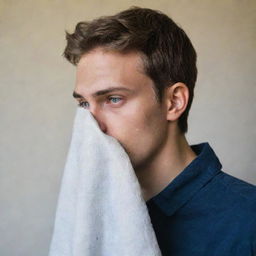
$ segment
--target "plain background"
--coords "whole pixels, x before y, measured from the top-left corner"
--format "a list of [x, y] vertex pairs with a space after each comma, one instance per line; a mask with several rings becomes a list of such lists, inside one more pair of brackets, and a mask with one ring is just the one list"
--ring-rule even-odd
[[256, 1], [239, 0], [235, 1], [163, 0], [132, 1], [104, 0], [85, 1], [79, 0], [0, 0], [0, 47], [1, 51], [0, 66], [1, 91], [0, 96], [1, 125], [0, 130], [0, 204], [1, 208], [0, 215], [0, 256], [47, 256], [53, 228], [56, 205], [62, 173], [69, 146], [76, 104], [72, 98], [75, 79], [75, 67], [70, 64], [61, 56], [65, 46], [65, 29], [72, 33], [77, 22], [94, 18], [103, 15], [113, 14], [131, 6], [147, 7], [163, 11], [177, 22], [188, 34], [198, 54], [198, 78], [195, 90], [195, 95], [189, 117], [189, 129], [187, 137], [190, 144], [209, 142], [223, 164], [223, 171], [256, 185], [255, 161], [256, 155], [256, 117], [256, 91], [255, 76], [256, 56], [255, 52], [256, 38]]

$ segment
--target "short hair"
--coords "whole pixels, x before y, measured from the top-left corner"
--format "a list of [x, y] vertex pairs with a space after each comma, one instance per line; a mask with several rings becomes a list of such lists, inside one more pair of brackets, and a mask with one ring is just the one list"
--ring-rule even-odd
[[66, 30], [66, 36], [67, 44], [63, 54], [66, 59], [76, 66], [82, 55], [97, 47], [101, 47], [123, 53], [130, 51], [136, 51], [141, 55], [145, 74], [149, 76], [154, 83], [154, 89], [157, 101], [161, 104], [164, 89], [178, 82], [184, 83], [187, 87], [189, 91], [189, 98], [187, 106], [185, 110], [178, 119], [178, 127], [183, 134], [187, 132], [188, 127], [187, 123], [188, 115], [193, 100], [195, 81], [196, 83], [197, 73], [196, 61], [197, 57], [196, 52], [190, 40], [182, 28], [181, 28], [169, 17], [160, 11], [147, 8], [133, 7], [111, 16], [102, 16], [89, 22], [84, 21], [80, 22], [76, 25], [74, 33], [68, 33]]

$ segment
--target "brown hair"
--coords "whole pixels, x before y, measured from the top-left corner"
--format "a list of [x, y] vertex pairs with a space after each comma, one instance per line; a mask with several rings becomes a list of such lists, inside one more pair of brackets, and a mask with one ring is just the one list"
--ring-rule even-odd
[[146, 8], [132, 7], [113, 16], [105, 16], [95, 19], [90, 22], [79, 22], [76, 26], [74, 33], [70, 33], [66, 32], [67, 45], [63, 54], [65, 58], [76, 66], [82, 55], [87, 52], [99, 46], [121, 52], [132, 51], [137, 51], [142, 57], [145, 73], [153, 80], [155, 87], [154, 89], [159, 103], [161, 103], [163, 92], [165, 87], [170, 86], [178, 82], [183, 82], [189, 88], [189, 99], [187, 107], [178, 120], [178, 125], [182, 133], [186, 133], [188, 128], [187, 123], [188, 114], [193, 100], [193, 93], [197, 75], [196, 59], [197, 55], [190, 40], [184, 31], [170, 18], [166, 15], [158, 11]]

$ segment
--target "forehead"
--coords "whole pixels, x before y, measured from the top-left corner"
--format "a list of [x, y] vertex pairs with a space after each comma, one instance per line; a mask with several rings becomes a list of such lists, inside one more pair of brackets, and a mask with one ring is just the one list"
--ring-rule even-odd
[[106, 50], [101, 48], [97, 48], [83, 55], [82, 56], [77, 66], [76, 79], [76, 87], [85, 87], [89, 90], [92, 86], [95, 89], [103, 89], [107, 86], [111, 86], [120, 85], [137, 88], [149, 84], [152, 86], [152, 80], [144, 73], [143, 62], [141, 56], [138, 52], [134, 52], [122, 53], [114, 51]]
[[111, 68], [112, 67], [118, 67], [126, 70], [130, 69], [139, 72], [144, 73], [143, 63], [142, 60], [141, 56], [138, 52], [132, 51], [126, 53], [122, 53], [117, 51], [109, 50], [106, 49], [101, 47], [97, 47], [87, 53], [83, 54], [77, 66], [78, 70], [78, 71], [85, 68], [93, 68], [97, 69], [102, 70], [102, 68], [106, 69], [107, 67]]

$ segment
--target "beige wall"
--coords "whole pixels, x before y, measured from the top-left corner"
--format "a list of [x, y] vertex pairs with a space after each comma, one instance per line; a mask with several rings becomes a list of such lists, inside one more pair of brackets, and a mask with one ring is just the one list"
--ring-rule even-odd
[[64, 30], [72, 31], [78, 21], [91, 19], [100, 15], [111, 14], [134, 5], [162, 10], [182, 26], [190, 37], [198, 53], [198, 63], [199, 75], [189, 119], [189, 131], [187, 137], [190, 143], [198, 143], [208, 141], [215, 151], [223, 164], [223, 169], [233, 175], [256, 184], [256, 166], [255, 162], [256, 152], [256, 117], [255, 52], [256, 38], [255, 31], [256, 1], [240, 1], [158, 0], [137, 1], [97, 0], [92, 1], [78, 0], [0, 0], [0, 47], [1, 51], [0, 66], [1, 91], [0, 96], [1, 125], [0, 150], [0, 198], [1, 206], [0, 235], [0, 256], [46, 256], [49, 248], [60, 181], [70, 140], [72, 126], [76, 105], [71, 96], [74, 85], [75, 68], [61, 57], [65, 45]]

